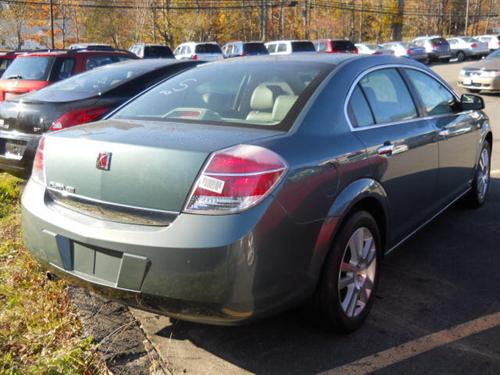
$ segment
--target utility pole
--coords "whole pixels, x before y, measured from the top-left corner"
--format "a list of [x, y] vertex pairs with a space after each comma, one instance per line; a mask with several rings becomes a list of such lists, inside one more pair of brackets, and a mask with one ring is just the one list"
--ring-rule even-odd
[[469, 10], [470, 0], [466, 0], [466, 11], [465, 22], [465, 26], [464, 35], [467, 36], [468, 34], [468, 28], [469, 14]]
[[308, 25], [309, 17], [309, 0], [304, 0], [303, 18], [304, 26], [304, 39], [308, 39], [309, 35]]
[[50, 19], [51, 37], [51, 48], [54, 49], [55, 49], [54, 32], [54, 23], [53, 4], [53, 0], [50, 0]]

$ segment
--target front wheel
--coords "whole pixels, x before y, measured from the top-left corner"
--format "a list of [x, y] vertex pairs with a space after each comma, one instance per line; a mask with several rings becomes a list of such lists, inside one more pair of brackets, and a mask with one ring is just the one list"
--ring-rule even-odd
[[473, 182], [472, 187], [470, 191], [467, 196], [467, 199], [471, 206], [475, 208], [482, 206], [486, 200], [487, 194], [489, 190], [490, 182], [491, 156], [491, 145], [486, 140], [481, 150], [479, 161], [477, 165]]
[[464, 52], [463, 51], [459, 51], [456, 56], [457, 57], [457, 61], [459, 62], [463, 62], [464, 61], [466, 57]]
[[370, 311], [373, 303], [378, 282], [380, 264], [381, 244], [379, 230], [376, 222], [367, 211], [359, 211], [352, 215], [342, 227], [325, 262], [319, 286], [315, 296], [314, 314], [319, 318], [318, 322], [323, 329], [347, 333], [355, 330], [360, 327]]

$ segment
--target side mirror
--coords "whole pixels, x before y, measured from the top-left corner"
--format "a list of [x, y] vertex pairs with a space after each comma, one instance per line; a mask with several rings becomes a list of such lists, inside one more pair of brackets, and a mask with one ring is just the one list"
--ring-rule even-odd
[[481, 110], [485, 108], [484, 100], [481, 96], [473, 94], [462, 94], [460, 100], [461, 107], [462, 111], [473, 110]]

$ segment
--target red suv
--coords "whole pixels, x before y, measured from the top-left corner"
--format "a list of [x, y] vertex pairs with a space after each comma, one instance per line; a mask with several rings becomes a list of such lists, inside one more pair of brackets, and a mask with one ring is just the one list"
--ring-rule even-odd
[[20, 54], [7, 68], [4, 72], [0, 80], [0, 102], [11, 97], [40, 89], [46, 86], [81, 72], [89, 70], [104, 65], [129, 59], [133, 59], [137, 58], [134, 54], [123, 50], [102, 50], [86, 48], [84, 49], [62, 50], [42, 50], [30, 53]]
[[321, 53], [352, 53], [357, 54], [358, 50], [356, 47], [351, 41], [342, 39], [321, 39], [314, 42], [317, 51]]

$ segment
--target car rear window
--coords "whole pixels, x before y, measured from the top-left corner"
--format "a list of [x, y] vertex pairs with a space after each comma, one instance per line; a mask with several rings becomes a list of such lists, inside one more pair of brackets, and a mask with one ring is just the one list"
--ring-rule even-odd
[[216, 54], [222, 53], [221, 49], [218, 45], [214, 44], [198, 44], [195, 49], [195, 53], [218, 53]]
[[48, 76], [52, 60], [53, 62], [53, 57], [49, 56], [36, 56], [22, 57], [18, 57], [11, 63], [2, 76], [2, 79], [11, 79], [36, 80], [46, 80]]
[[291, 43], [293, 52], [314, 52], [316, 51], [313, 43], [312, 42], [304, 41], [296, 41], [298, 42], [293, 42]]
[[80, 100], [103, 94], [112, 89], [145, 73], [150, 70], [148, 67], [140, 67], [136, 65], [130, 67], [120, 64], [120, 66], [114, 66], [110, 65], [76, 75], [38, 91], [29, 94], [29, 98], [35, 100], [52, 101], [56, 102], [59, 101]]
[[353, 43], [349, 41], [332, 41], [333, 48], [339, 50], [353, 50], [355, 47]]
[[4, 58], [0, 58], [0, 70], [4, 71], [10, 64], [12, 60], [13, 59]]
[[240, 126], [247, 127], [266, 127], [270, 129], [287, 130], [292, 121], [284, 121], [290, 112], [296, 114], [298, 107], [294, 104], [306, 100], [321, 80], [333, 66], [329, 64], [319, 63], [275, 62], [271, 64], [266, 62], [242, 61], [237, 63], [209, 64], [191, 69], [168, 80], [148, 91], [117, 112], [113, 117], [145, 120], [187, 122], [207, 124]]
[[144, 57], [153, 58], [174, 58], [174, 56], [170, 48], [166, 46], [146, 46], [145, 49], [144, 53]]
[[262, 53], [267, 54], [268, 52], [264, 44], [262, 43], [245, 43], [244, 46], [244, 51], [248, 53]]

